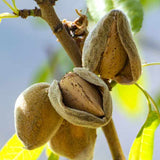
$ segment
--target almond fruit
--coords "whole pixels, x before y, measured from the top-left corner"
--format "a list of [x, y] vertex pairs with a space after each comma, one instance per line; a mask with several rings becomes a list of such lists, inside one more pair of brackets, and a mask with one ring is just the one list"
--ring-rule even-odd
[[60, 126], [63, 120], [59, 115], [54, 109], [49, 100], [48, 95], [48, 89], [50, 85], [47, 83], [39, 83], [31, 86], [21, 93], [19, 97], [17, 98], [15, 106], [15, 123], [17, 135], [24, 144], [26, 149], [30, 149], [28, 150], [34, 149], [43, 145], [54, 135]]
[[127, 18], [123, 12], [119, 10], [112, 10], [109, 14], [105, 15], [97, 24], [94, 28], [89, 34], [85, 41], [82, 53], [82, 66], [89, 69], [91, 71], [101, 76], [101, 78], [114, 80], [118, 83], [125, 84], [132, 84], [136, 82], [139, 78], [141, 74], [141, 63], [137, 48], [136, 47], [135, 43], [134, 43], [131, 31]]

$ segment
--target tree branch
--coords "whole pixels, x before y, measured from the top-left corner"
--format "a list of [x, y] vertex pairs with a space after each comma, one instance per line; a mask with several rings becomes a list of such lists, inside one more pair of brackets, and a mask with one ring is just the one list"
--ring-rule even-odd
[[124, 157], [123, 151], [121, 147], [121, 145], [116, 131], [113, 120], [112, 118], [111, 120], [106, 126], [102, 127], [104, 133], [107, 140], [112, 154], [113, 160], [125, 160], [125, 155]]
[[81, 52], [75, 41], [67, 32], [61, 21], [59, 19], [57, 15], [56, 14], [51, 2], [48, 0], [44, 0], [42, 3], [42, 0], [36, 0], [41, 10], [42, 17], [49, 25], [51, 29], [58, 39], [58, 40], [61, 44], [73, 62], [75, 66], [80, 67], [81, 67]]
[[19, 10], [19, 16], [22, 18], [27, 18], [28, 16], [41, 17], [41, 10], [36, 7], [34, 8], [36, 9], [27, 9]]

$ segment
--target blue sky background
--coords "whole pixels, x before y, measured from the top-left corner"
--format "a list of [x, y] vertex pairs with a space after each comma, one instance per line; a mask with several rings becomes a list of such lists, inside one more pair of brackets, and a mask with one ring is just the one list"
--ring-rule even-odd
[[[17, 97], [30, 83], [32, 78], [38, 67], [46, 61], [47, 57], [46, 53], [48, 48], [52, 48], [53, 50], [60, 47], [60, 44], [59, 44], [49, 28], [46, 24], [39, 25], [34, 20], [34, 18], [29, 18], [25, 20], [20, 18], [14, 19], [4, 19], [0, 25], [0, 147], [2, 147], [5, 143], [15, 132], [14, 125], [14, 104]], [[141, 31], [136, 36], [137, 40], [139, 43], [139, 49], [143, 57], [142, 62], [149, 62], [160, 61], [160, 6], [145, 13], [143, 26]], [[131, 118], [122, 111], [120, 112], [115, 109], [114, 108], [113, 117], [125, 155], [128, 155], [131, 145], [145, 119], [146, 114], [141, 114], [139, 118]], [[77, 9], [85, 9], [85, 0], [76, 0], [69, 0], [65, 1], [59, 0], [56, 4], [56, 10], [61, 20], [62, 19], [74, 20], [77, 16], [74, 10]], [[160, 66], [154, 66], [143, 69], [148, 72], [150, 82], [147, 89], [151, 95], [156, 96], [158, 92], [160, 93]], [[99, 131], [96, 146], [94, 160], [105, 159], [112, 159], [105, 139], [102, 132]], [[159, 147], [160, 149], [160, 126], [156, 132], [154, 156], [153, 160], [158, 160], [160, 156]], [[27, 1], [17, 0], [16, 3], [18, 8], [33, 8], [37, 4], [33, 1]], [[9, 9], [0, 0], [0, 12], [4, 12], [9, 11]], [[147, 105], [143, 112], [147, 112]], [[45, 159], [43, 154], [40, 160]]]

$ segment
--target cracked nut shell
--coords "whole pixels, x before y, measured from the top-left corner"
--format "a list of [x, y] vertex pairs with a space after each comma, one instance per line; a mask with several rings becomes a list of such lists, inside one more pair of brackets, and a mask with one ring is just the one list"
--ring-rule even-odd
[[109, 14], [105, 15], [98, 23], [95, 27], [89, 34], [85, 41], [82, 54], [82, 63], [83, 67], [87, 68], [91, 71], [95, 73], [100, 75], [102, 78], [106, 79], [110, 79], [114, 80], [118, 83], [125, 84], [131, 84], [136, 82], [140, 76], [141, 74], [141, 63], [137, 48], [136, 47], [135, 43], [134, 43], [131, 31], [127, 18], [122, 11], [118, 10], [112, 10]]
[[102, 109], [102, 99], [101, 94], [95, 86], [89, 83], [80, 77], [75, 73], [69, 72], [71, 73], [66, 74], [61, 80], [59, 84], [62, 94], [64, 104], [69, 107], [90, 113], [96, 116], [104, 116], [104, 113]]
[[[74, 73], [71, 75], [77, 75], [76, 78], [71, 76], [69, 80], [65, 85], [62, 83], [63, 79], [60, 83], [58, 81], [54, 80], [49, 89], [49, 93], [48, 95], [50, 100], [58, 114], [60, 115], [66, 120], [71, 123], [75, 125], [92, 128], [95, 128], [100, 127], [105, 125], [110, 121], [112, 114], [112, 103], [110, 93], [107, 86], [102, 79], [101, 80], [98, 76], [91, 72], [83, 68], [74, 68]], [[96, 95], [99, 94], [101, 95]]]

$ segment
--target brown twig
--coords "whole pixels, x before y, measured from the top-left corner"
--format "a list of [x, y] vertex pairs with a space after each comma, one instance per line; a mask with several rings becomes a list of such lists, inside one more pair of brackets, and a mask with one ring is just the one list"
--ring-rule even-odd
[[42, 0], [36, 0], [41, 10], [42, 17], [49, 25], [51, 29], [56, 36], [63, 47], [68, 54], [71, 59], [73, 62], [75, 66], [80, 67], [81, 65], [81, 52], [75, 41], [67, 32], [61, 21], [59, 19], [57, 15], [56, 14], [51, 2], [48, 0], [44, 0], [42, 3]]
[[34, 8], [36, 9], [27, 9], [19, 10], [19, 16], [21, 16], [21, 18], [25, 18], [24, 19], [28, 17], [28, 16], [41, 17], [41, 10], [36, 7]]
[[[68, 54], [75, 65], [76, 66], [81, 66], [81, 53], [80, 49], [74, 40], [68, 33], [62, 23], [57, 16], [51, 2], [50, 1], [52, 0], [36, 0], [36, 1], [39, 6], [41, 10], [42, 17], [49, 25], [51, 29], [58, 39]], [[110, 147], [111, 152], [114, 160], [125, 160], [125, 158], [119, 141], [116, 130], [114, 126], [113, 120], [111, 120], [107, 125], [102, 128]]]
[[120, 143], [119, 140], [114, 124], [113, 119], [111, 119], [111, 120], [106, 126], [102, 127], [104, 133], [107, 140], [112, 154], [113, 160], [125, 160], [125, 156], [124, 156], [122, 148]]

